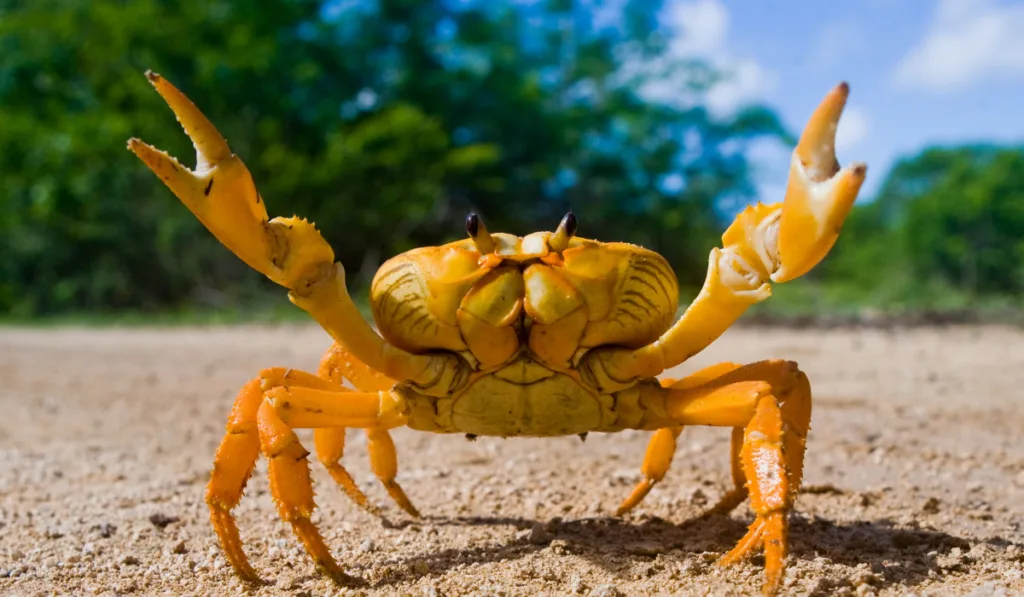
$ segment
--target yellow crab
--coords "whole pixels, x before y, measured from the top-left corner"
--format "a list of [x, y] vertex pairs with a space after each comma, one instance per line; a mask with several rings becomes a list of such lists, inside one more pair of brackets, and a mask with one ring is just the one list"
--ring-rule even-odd
[[831, 91], [814, 113], [793, 154], [788, 190], [784, 202], [747, 208], [723, 234], [723, 248], [712, 249], [704, 289], [676, 322], [678, 283], [665, 258], [643, 247], [576, 238], [577, 218], [568, 213], [554, 232], [536, 232], [523, 237], [489, 232], [475, 214], [466, 218], [469, 239], [410, 251], [386, 261], [374, 278], [370, 299], [379, 334], [360, 315], [346, 289], [344, 271], [313, 224], [296, 217], [270, 219], [248, 171], [216, 129], [178, 89], [155, 73], [146, 74], [195, 144], [198, 164], [193, 172], [172, 157], [134, 138], [127, 144], [221, 242], [252, 267], [290, 290], [289, 299], [316, 319], [335, 341], [315, 374], [281, 368], [265, 369], [241, 389], [228, 419], [227, 432], [217, 452], [206, 496], [213, 524], [229, 562], [243, 579], [260, 582], [244, 553], [232, 512], [261, 451], [268, 460], [270, 488], [281, 518], [290, 523], [318, 567], [341, 584], [352, 581], [339, 567], [310, 518], [315, 508], [307, 455], [292, 429], [312, 427], [318, 459], [354, 501], [370, 507], [341, 463], [346, 428], [365, 428], [373, 471], [404, 511], [419, 516], [396, 480], [397, 460], [389, 429], [405, 426], [422, 431], [490, 436], [554, 436], [635, 429], [654, 430], [642, 467], [643, 479], [617, 510], [620, 514], [636, 506], [667, 471], [683, 425], [730, 426], [733, 488], [712, 510], [727, 513], [748, 497], [756, 517], [745, 536], [719, 562], [730, 564], [765, 546], [765, 594], [779, 591], [787, 554], [788, 516], [800, 483], [812, 398], [806, 376], [790, 361], [718, 364], [677, 381], [655, 378], [710, 345], [749, 307], [771, 295], [770, 282], [785, 282], [809, 272], [831, 249], [867, 172], [863, 163], [841, 169], [834, 155], [835, 130], [849, 91], [845, 82]]

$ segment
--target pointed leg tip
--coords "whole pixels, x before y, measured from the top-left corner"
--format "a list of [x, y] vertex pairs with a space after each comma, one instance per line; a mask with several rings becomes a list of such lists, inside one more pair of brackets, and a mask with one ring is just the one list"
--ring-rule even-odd
[[762, 589], [762, 595], [765, 597], [775, 597], [779, 592], [781, 584], [781, 579], [771, 579], [766, 581]]
[[422, 519], [423, 517], [421, 513], [410, 501], [406, 500], [406, 502], [398, 505], [411, 517], [415, 519]]
[[331, 563], [321, 562], [317, 562], [316, 567], [324, 574], [330, 578], [335, 585], [342, 588], [360, 586], [363, 580], [350, 575], [344, 572], [337, 563], [332, 561]]
[[251, 572], [240, 573], [239, 576], [243, 582], [254, 587], [260, 587], [270, 585], [269, 581], [263, 579], [254, 571], [249, 571]]

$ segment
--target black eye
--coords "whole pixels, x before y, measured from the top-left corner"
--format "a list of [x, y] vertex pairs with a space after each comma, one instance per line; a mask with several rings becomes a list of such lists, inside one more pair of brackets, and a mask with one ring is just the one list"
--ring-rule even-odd
[[479, 230], [480, 222], [479, 216], [475, 213], [470, 213], [466, 219], [466, 228], [468, 235], [472, 238], [476, 238], [478, 234]]
[[574, 213], [570, 211], [563, 218], [559, 226], [565, 230], [566, 234], [570, 237], [574, 236], [577, 230], [578, 222], [577, 218]]

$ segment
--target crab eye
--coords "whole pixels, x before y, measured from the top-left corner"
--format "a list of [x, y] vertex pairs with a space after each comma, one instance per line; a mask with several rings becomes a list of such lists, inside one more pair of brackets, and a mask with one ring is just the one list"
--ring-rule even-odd
[[466, 229], [469, 236], [473, 241], [479, 253], [483, 254], [492, 253], [496, 245], [488, 232], [480, 217], [475, 213], [470, 213], [466, 219]]
[[568, 247], [569, 242], [576, 232], [578, 224], [578, 220], [574, 213], [570, 211], [564, 216], [555, 232], [551, 236], [549, 240], [550, 249], [556, 252], [560, 252], [564, 250]]
[[573, 237], [577, 231], [578, 219], [572, 211], [569, 211], [563, 218], [559, 226], [560, 229], [564, 229], [568, 237]]

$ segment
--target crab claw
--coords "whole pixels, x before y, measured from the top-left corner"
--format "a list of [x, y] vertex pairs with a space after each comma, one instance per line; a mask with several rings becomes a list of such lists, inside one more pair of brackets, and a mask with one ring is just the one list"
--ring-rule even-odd
[[192, 141], [196, 151], [196, 167], [193, 172], [168, 154], [134, 138], [128, 141], [128, 148], [136, 154], [223, 244], [251, 267], [288, 288], [293, 288], [309, 269], [333, 262], [333, 252], [311, 224], [298, 218], [277, 218], [268, 222], [268, 213], [249, 172], [241, 159], [232, 153], [226, 141], [212, 124], [186, 96], [160, 75], [147, 70], [146, 76], [159, 94], [163, 97]]
[[826, 256], [834, 244], [866, 176], [866, 165], [858, 162], [847, 168], [840, 168], [835, 156], [835, 140], [838, 123], [849, 93], [849, 86], [844, 82], [836, 86], [824, 99], [812, 115], [793, 154], [787, 191], [778, 227], [777, 248], [778, 269], [771, 274], [773, 282], [785, 282], [804, 275]]

